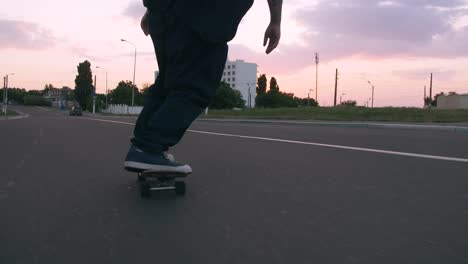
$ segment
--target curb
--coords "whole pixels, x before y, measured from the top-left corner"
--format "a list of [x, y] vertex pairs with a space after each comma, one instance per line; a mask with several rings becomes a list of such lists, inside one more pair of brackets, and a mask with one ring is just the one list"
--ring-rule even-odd
[[23, 113], [18, 111], [14, 111], [17, 112], [19, 115], [7, 117], [0, 118], [0, 121], [12, 120], [23, 119], [30, 117], [30, 115], [28, 114]]
[[380, 123], [356, 122], [357, 123], [349, 122], [337, 122], [301, 121], [279, 120], [258, 120], [238, 119], [240, 120], [232, 119], [220, 119], [200, 118], [196, 121], [209, 122], [239, 123], [252, 124], [275, 124], [298, 125], [303, 125], [325, 127], [338, 127], [357, 128], [380, 129], [391, 129], [408, 130], [431, 131], [456, 132], [459, 133], [468, 133], [468, 127], [459, 126], [443, 125], [422, 125], [404, 124], [400, 124], [390, 123], [392, 124]]

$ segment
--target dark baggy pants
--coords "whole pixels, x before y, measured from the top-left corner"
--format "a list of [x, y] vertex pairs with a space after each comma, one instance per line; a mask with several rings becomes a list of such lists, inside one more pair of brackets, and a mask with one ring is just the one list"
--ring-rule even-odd
[[201, 38], [196, 32], [168, 12], [161, 14], [155, 14], [150, 12], [150, 28], [159, 68], [159, 75], [155, 83], [150, 88], [142, 111], [137, 121], [134, 131], [134, 137], [131, 142], [137, 147], [148, 153], [156, 153], [167, 150], [179, 142], [192, 123], [211, 102], [215, 95], [222, 76], [226, 61], [228, 49], [227, 43], [214, 43]]

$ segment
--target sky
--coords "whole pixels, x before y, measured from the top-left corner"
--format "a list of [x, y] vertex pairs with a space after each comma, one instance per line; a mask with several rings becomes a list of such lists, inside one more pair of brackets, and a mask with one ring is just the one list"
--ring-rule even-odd
[[[284, 0], [281, 46], [271, 54], [266, 56], [262, 45], [264, 32], [269, 22], [269, 13], [267, 0], [256, 0], [252, 8], [241, 23], [236, 38], [230, 42], [229, 60], [241, 59], [259, 64], [259, 73], [277, 78], [281, 91], [290, 92], [300, 97], [307, 97], [312, 88], [311, 97], [315, 97], [315, 51], [320, 54], [318, 86], [318, 99], [321, 105], [330, 106], [333, 102], [336, 68], [339, 72], [338, 96], [346, 100], [356, 100], [360, 106], [369, 101], [372, 90], [369, 81], [375, 86], [375, 106], [422, 106], [425, 86], [429, 87], [430, 73], [434, 74], [434, 93], [454, 91], [460, 93], [468, 93], [468, 0], [411, 0], [389, 1], [359, 0]], [[10, 86], [30, 89], [42, 89], [48, 82], [56, 87], [66, 86], [73, 87], [78, 63], [89, 60], [97, 77], [97, 91], [105, 93], [105, 72], [108, 72], [108, 87], [113, 90], [120, 80], [133, 80], [133, 46], [119, 40], [125, 38], [136, 45], [138, 54], [137, 59], [136, 82], [139, 87], [146, 83], [152, 83], [157, 65], [150, 38], [144, 35], [139, 27], [140, 20], [145, 11], [141, 0], [89, 0], [73, 1], [51, 0], [34, 1], [30, 0], [3, 1], [0, 13], [0, 75], [16, 73], [8, 79]]]

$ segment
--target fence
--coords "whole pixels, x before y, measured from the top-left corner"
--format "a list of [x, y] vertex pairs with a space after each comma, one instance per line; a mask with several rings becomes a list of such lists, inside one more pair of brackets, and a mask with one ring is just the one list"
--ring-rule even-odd
[[107, 109], [101, 111], [101, 112], [109, 114], [126, 115], [137, 115], [141, 112], [143, 107], [141, 106], [133, 106], [133, 107], [121, 104], [119, 105], [109, 105]]

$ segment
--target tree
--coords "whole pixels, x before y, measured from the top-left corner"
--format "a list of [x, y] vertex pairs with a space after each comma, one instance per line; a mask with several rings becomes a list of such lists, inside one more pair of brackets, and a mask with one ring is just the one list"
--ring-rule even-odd
[[256, 106], [259, 107], [271, 108], [288, 107], [297, 107], [298, 105], [297, 101], [294, 98], [294, 94], [290, 93], [283, 93], [276, 90], [271, 90], [267, 92], [268, 93], [258, 95], [256, 98]]
[[357, 106], [357, 102], [353, 100], [346, 100], [348, 101], [343, 101], [340, 105], [340, 106], [344, 106], [353, 107]]
[[279, 93], [280, 89], [279, 86], [275, 77], [272, 77], [270, 81], [270, 91], [278, 91]]
[[44, 87], [44, 88], [41, 92], [42, 95], [46, 95], [49, 91], [55, 89], [53, 85], [51, 84], [46, 84]]
[[76, 90], [72, 90], [68, 96], [66, 98], [67, 101], [74, 101], [76, 100], [75, 91]]
[[[280, 88], [277, 81], [275, 77], [270, 78], [270, 88], [268, 92], [258, 94], [256, 98], [256, 106], [259, 107], [275, 108], [282, 107], [296, 107], [299, 105], [299, 101], [294, 96], [294, 94], [290, 93], [286, 93], [280, 92]], [[266, 80], [266, 76], [265, 78], [264, 80]]]
[[44, 106], [50, 106], [50, 101], [49, 101], [42, 96], [40, 95], [26, 95], [24, 98], [24, 103], [25, 105]]
[[432, 99], [430, 97], [427, 97], [424, 99], [425, 107], [432, 105]]
[[93, 94], [94, 89], [93, 85], [91, 65], [87, 60], [79, 64], [77, 68], [78, 74], [75, 79], [75, 98], [80, 105], [83, 110], [87, 110], [89, 107], [88, 103]]
[[237, 90], [232, 89], [229, 85], [223, 82], [221, 82], [216, 92], [216, 94], [212, 104], [211, 103], [210, 108], [215, 109], [223, 109], [244, 108], [245, 106], [245, 101], [242, 97], [241, 93]]
[[317, 107], [318, 105], [318, 103], [314, 100], [316, 99], [310, 98], [302, 98], [294, 97], [294, 99], [297, 105], [300, 106], [306, 107], [310, 105], [312, 107]]
[[257, 80], [257, 95], [264, 94], [267, 92], [267, 78], [265, 74], [262, 74]]
[[435, 95], [433, 100], [432, 100], [431, 104], [433, 107], [437, 107], [437, 103], [438, 97], [443, 96], [445, 96], [445, 94], [446, 93], [443, 92], [439, 93]]
[[41, 92], [42, 91], [36, 90], [29, 90], [27, 93], [27, 95], [33, 95], [40, 96], [42, 95]]
[[122, 104], [129, 105], [129, 107], [132, 103], [132, 89], [134, 90], [135, 102], [137, 104], [139, 104], [141, 100], [141, 96], [139, 91], [137, 87], [130, 81], [121, 81], [117, 86], [115, 89], [110, 91], [109, 96], [111, 98], [112, 104]]
[[151, 84], [147, 83], [144, 83], [143, 85], [143, 89], [141, 91], [141, 104], [144, 104], [144, 102], [147, 96], [149, 96], [149, 92], [151, 87]]
[[[15, 88], [8, 88], [8, 101], [12, 103], [22, 104], [24, 100], [23, 100], [27, 92], [25, 89]], [[3, 89], [0, 89], [0, 102], [3, 102]]]

